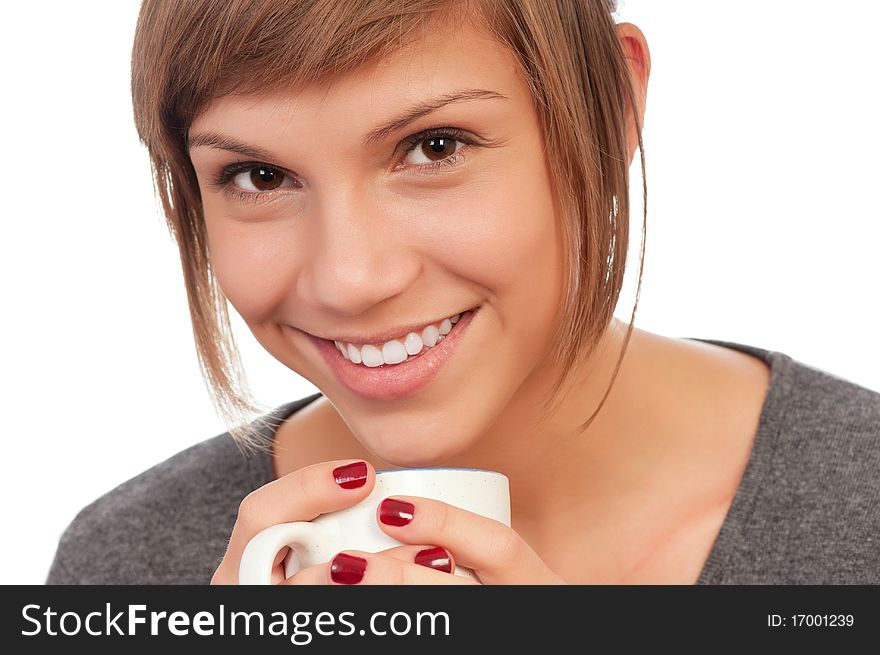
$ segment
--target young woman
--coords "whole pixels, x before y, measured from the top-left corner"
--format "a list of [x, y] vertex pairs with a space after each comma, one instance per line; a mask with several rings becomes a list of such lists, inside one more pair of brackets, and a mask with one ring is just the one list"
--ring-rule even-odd
[[61, 539], [49, 583], [236, 583], [242, 549], [263, 528], [348, 507], [370, 493], [378, 469], [449, 466], [500, 470], [511, 482], [512, 527], [421, 497], [394, 497], [380, 514], [411, 517], [405, 525], [376, 524], [406, 546], [375, 553], [348, 551], [284, 581], [279, 551], [273, 578], [283, 584], [474, 584], [450, 573], [454, 563], [471, 568], [485, 584], [880, 582], [880, 503], [880, 395], [773, 352], [729, 342], [665, 338], [614, 319], [629, 241], [629, 166], [639, 145], [651, 59], [643, 34], [632, 24], [615, 24], [608, 0], [436, 0], [224, 2], [143, 2], [133, 51], [132, 88], [137, 127], [153, 161], [157, 190], [180, 251], [198, 352], [219, 407], [231, 419], [248, 411], [226, 314], [228, 300], [267, 351], [321, 391], [195, 446], [118, 487], [82, 511]]

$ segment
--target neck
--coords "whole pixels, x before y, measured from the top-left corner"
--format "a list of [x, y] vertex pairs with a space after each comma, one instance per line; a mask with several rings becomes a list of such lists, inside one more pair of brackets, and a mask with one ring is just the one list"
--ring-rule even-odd
[[596, 350], [582, 368], [567, 381], [556, 409], [545, 421], [538, 418], [553, 378], [553, 371], [536, 371], [517, 392], [505, 411], [472, 449], [458, 454], [448, 465], [495, 470], [505, 473], [511, 481], [511, 502], [521, 523], [534, 523], [541, 517], [567, 515], [573, 506], [582, 506], [587, 498], [604, 499], [633, 483], [632, 477], [639, 473], [646, 456], [643, 435], [633, 423], [645, 421], [635, 407], [645, 390], [632, 355], [640, 346], [640, 331], [634, 330], [618, 374], [604, 404], [585, 431], [578, 430], [596, 410], [609, 387], [626, 335], [626, 325], [614, 320]]

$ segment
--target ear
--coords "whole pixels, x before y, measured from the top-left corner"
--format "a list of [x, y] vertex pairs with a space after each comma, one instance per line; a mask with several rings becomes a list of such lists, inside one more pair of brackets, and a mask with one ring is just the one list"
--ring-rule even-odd
[[[621, 23], [617, 25], [617, 34], [626, 61], [636, 100], [636, 110], [640, 124], [643, 124], [648, 81], [651, 67], [650, 52], [644, 35], [638, 27], [630, 23]], [[635, 122], [628, 101], [627, 103], [627, 144], [628, 160], [631, 164], [638, 143], [638, 139]]]

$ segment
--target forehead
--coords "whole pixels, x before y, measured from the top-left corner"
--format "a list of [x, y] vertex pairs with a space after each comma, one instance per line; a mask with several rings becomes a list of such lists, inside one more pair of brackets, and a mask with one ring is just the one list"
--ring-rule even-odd
[[472, 23], [455, 23], [437, 18], [421, 33], [378, 61], [368, 63], [353, 71], [304, 88], [274, 90], [257, 94], [224, 96], [211, 101], [193, 123], [191, 129], [240, 129], [246, 120], [249, 128], [255, 127], [254, 119], [267, 121], [277, 127], [279, 123], [296, 118], [300, 124], [315, 121], [363, 127], [364, 133], [379, 119], [399, 113], [412, 104], [464, 89], [490, 90], [509, 98], [511, 103], [530, 102], [528, 90], [520, 77], [517, 59], [512, 52], [487, 32]]

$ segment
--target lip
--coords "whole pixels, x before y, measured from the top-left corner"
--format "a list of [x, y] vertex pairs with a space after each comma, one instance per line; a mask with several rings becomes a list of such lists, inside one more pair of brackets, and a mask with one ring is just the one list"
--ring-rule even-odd
[[348, 390], [364, 398], [374, 400], [398, 400], [414, 394], [424, 387], [434, 379], [448, 362], [460, 341], [467, 331], [473, 318], [480, 309], [463, 312], [454, 327], [443, 340], [413, 360], [392, 365], [383, 365], [371, 368], [359, 364], [355, 364], [344, 358], [333, 342], [305, 333], [336, 377]]

